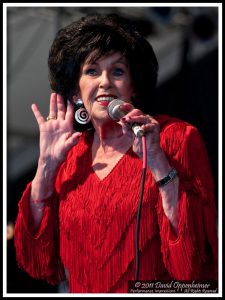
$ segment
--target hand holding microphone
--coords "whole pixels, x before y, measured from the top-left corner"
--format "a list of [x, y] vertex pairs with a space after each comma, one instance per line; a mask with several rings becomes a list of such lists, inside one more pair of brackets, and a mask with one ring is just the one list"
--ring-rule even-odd
[[[157, 154], [161, 152], [160, 141], [160, 127], [158, 121], [149, 115], [145, 115], [144, 113], [137, 109], [133, 108], [132, 104], [124, 101], [120, 99], [114, 99], [108, 104], [107, 111], [110, 118], [116, 121], [121, 121], [123, 124], [125, 118], [126, 125], [127, 124], [131, 123], [130, 127], [134, 133], [138, 138], [134, 139], [134, 143], [133, 150], [137, 153], [141, 153], [142, 149], [140, 139], [142, 136], [146, 136], [147, 147], [148, 155], [149, 159], [154, 159]], [[130, 104], [130, 109], [128, 108]], [[126, 107], [127, 104], [127, 109]]]
[[[118, 121], [125, 116], [128, 112], [128, 111], [122, 109], [122, 105], [123, 105], [127, 102], [125, 102], [120, 99], [115, 99], [111, 101], [108, 106], [107, 109], [108, 114], [113, 120]], [[139, 123], [134, 122], [132, 123], [131, 124], [131, 128], [134, 133], [136, 137], [141, 137], [145, 135], [145, 131], [144, 130]]]

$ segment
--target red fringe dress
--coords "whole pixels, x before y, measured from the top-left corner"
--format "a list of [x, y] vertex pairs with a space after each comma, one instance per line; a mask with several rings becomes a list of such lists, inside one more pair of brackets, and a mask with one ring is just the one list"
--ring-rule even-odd
[[[128, 280], [134, 280], [135, 274], [135, 242], [136, 220], [142, 170], [142, 161], [130, 148], [108, 175], [101, 181], [92, 169], [91, 147], [93, 136], [89, 131], [82, 135], [81, 140], [69, 153], [58, 174], [56, 182], [54, 195], [50, 197], [47, 205], [38, 231], [34, 233], [29, 210], [29, 200], [31, 183], [29, 183], [19, 203], [19, 210], [15, 228], [15, 245], [18, 265], [33, 277], [43, 279], [52, 284], [56, 284], [65, 279], [65, 269], [68, 270], [69, 289], [71, 293], [128, 293]], [[170, 163], [178, 172], [180, 181], [178, 206], [179, 222], [179, 229], [178, 238], [173, 235], [169, 221], [165, 215], [162, 206], [162, 201], [159, 190], [149, 169], [147, 170], [141, 216], [139, 247], [140, 251], [140, 263], [139, 280], [153, 280], [174, 279], [178, 280], [217, 279], [217, 235], [216, 222], [217, 214], [214, 199], [214, 189], [209, 162], [203, 140], [195, 127], [183, 121], [163, 115], [159, 115], [155, 118], [161, 123], [161, 145]]]

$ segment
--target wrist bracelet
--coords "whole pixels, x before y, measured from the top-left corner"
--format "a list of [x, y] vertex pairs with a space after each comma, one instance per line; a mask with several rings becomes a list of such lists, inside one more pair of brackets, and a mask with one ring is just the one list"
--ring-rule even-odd
[[155, 183], [160, 187], [162, 187], [166, 185], [170, 182], [177, 176], [177, 172], [175, 168], [172, 168], [168, 174], [168, 175], [163, 178]]

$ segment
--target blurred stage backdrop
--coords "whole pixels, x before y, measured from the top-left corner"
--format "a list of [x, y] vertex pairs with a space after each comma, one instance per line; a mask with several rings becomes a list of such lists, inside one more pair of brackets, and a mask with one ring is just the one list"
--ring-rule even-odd
[[38, 126], [31, 110], [31, 103], [37, 103], [42, 113], [47, 117], [50, 91], [48, 79], [47, 61], [49, 48], [58, 30], [62, 27], [90, 13], [115, 13], [120, 14], [132, 20], [152, 44], [159, 61], [159, 78], [156, 97], [159, 113], [168, 114], [181, 118], [197, 126], [203, 137], [207, 146], [215, 183], [215, 198], [217, 203], [218, 194], [217, 189], [218, 179], [217, 175], [218, 169], [218, 7], [118, 7], [19, 7], [7, 7], [7, 100], [7, 129], [7, 230], [7, 293], [61, 293], [68, 292], [67, 282], [55, 287], [39, 280], [32, 279], [25, 273], [17, 268], [15, 257], [13, 232], [15, 219], [17, 214], [17, 204], [28, 181], [32, 180], [37, 163], [39, 149]]

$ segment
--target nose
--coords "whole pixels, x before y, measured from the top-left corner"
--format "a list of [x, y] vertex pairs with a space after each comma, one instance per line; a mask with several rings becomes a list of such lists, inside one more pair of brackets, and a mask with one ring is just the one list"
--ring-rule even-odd
[[110, 89], [112, 85], [109, 73], [107, 71], [103, 71], [101, 75], [100, 80], [99, 87], [105, 90], [109, 89], [109, 87]]

